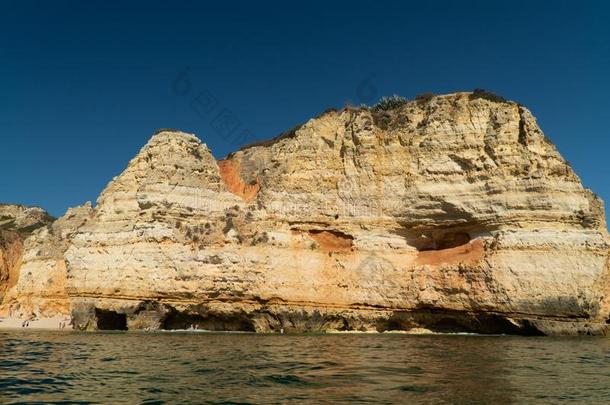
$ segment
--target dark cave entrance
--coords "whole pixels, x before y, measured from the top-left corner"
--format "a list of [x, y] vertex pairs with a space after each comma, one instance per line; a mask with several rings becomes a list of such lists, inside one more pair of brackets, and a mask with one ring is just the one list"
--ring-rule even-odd
[[127, 330], [127, 319], [126, 314], [118, 313], [114, 311], [95, 308], [95, 316], [97, 320], [97, 330]]
[[245, 316], [233, 315], [197, 314], [174, 311], [165, 318], [162, 324], [162, 329], [169, 330], [180, 330], [192, 328], [200, 330], [217, 331], [240, 331], [255, 332], [253, 322]]
[[466, 333], [489, 334], [500, 334], [534, 336], [545, 335], [527, 320], [516, 323], [501, 315], [462, 312], [449, 310], [422, 309], [417, 311], [396, 312], [389, 318], [378, 322], [377, 328], [378, 332], [405, 330], [409, 330], [413, 328], [424, 328], [436, 333]]

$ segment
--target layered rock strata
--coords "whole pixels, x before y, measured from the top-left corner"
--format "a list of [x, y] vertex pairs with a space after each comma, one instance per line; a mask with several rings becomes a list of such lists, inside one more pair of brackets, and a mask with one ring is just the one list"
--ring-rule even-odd
[[32, 232], [52, 222], [54, 218], [41, 208], [16, 205], [0, 204], [0, 303], [3, 301], [6, 291], [14, 286], [17, 282], [19, 269], [20, 269], [23, 255], [23, 242]]
[[383, 108], [331, 110], [275, 140], [247, 147], [218, 162], [196, 136], [170, 130], [159, 131], [101, 194], [95, 207], [81, 207], [28, 238], [18, 281], [3, 304], [11, 313], [44, 315], [71, 314], [78, 329], [179, 329], [191, 327], [214, 330], [285, 331], [377, 330], [416, 330], [535, 334], [604, 334], [607, 328], [609, 242], [601, 199], [583, 187], [578, 177], [542, 132], [530, 112], [519, 104], [488, 99], [469, 93], [455, 93]]
[[35, 319], [43, 317], [53, 317], [59, 315], [70, 315], [71, 307], [67, 293], [67, 281], [69, 273], [64, 255], [76, 230], [86, 222], [92, 212], [91, 203], [80, 207], [69, 209], [65, 215], [51, 223], [39, 228], [30, 235], [24, 242], [23, 254], [21, 258], [21, 263], [16, 274], [16, 281], [5, 295], [0, 313], [24, 319]]

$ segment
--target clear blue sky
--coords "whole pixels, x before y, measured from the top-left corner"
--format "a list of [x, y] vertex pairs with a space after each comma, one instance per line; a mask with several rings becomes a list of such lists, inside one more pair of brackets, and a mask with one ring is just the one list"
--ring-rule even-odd
[[[197, 134], [219, 158], [238, 148], [240, 143], [269, 138], [316, 115], [328, 107], [374, 102], [383, 95], [399, 94], [411, 98], [422, 92], [443, 93], [484, 88], [529, 106], [546, 132], [588, 186], [609, 202], [610, 100], [610, 7], [603, 2], [523, 1], [425, 1], [386, 3], [381, 1], [317, 2], [198, 2], [40, 1], [0, 1], [0, 201], [42, 206], [55, 215], [62, 215], [68, 207], [94, 200], [113, 176], [119, 174], [157, 128], [172, 127]], [[220, 111], [225, 121], [213, 120]], [[183, 73], [188, 81], [175, 81]]]

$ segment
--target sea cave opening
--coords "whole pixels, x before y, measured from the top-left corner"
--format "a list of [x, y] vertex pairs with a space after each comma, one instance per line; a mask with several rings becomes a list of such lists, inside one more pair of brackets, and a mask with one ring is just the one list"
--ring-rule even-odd
[[97, 321], [97, 330], [127, 330], [127, 319], [126, 314], [116, 312], [111, 310], [107, 310], [95, 308], [95, 314]]

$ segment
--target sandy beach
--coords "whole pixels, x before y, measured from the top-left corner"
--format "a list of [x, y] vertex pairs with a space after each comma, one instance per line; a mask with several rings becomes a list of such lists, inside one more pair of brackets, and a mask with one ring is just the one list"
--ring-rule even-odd
[[28, 321], [27, 326], [24, 326], [24, 319], [9, 317], [0, 318], [0, 329], [27, 329], [50, 330], [71, 330], [73, 325], [69, 325], [70, 319], [62, 316], [57, 317], [36, 319]]

